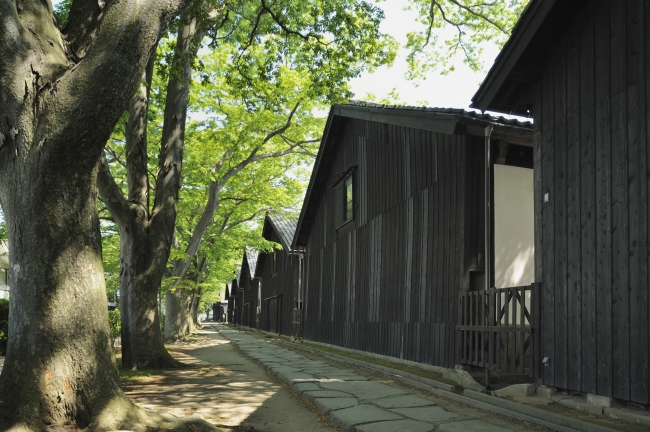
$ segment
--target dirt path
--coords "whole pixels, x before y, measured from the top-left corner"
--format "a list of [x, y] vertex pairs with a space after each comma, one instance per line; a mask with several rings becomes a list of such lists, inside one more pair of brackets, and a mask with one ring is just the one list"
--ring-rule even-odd
[[178, 359], [192, 367], [182, 370], [170, 370], [128, 380], [125, 389], [126, 394], [139, 406], [178, 417], [197, 416], [227, 431], [336, 431], [312, 404], [301, 399], [289, 390], [288, 386], [263, 370], [260, 366], [242, 355], [239, 351], [213, 328], [205, 327], [198, 338], [172, 345], [170, 352]]

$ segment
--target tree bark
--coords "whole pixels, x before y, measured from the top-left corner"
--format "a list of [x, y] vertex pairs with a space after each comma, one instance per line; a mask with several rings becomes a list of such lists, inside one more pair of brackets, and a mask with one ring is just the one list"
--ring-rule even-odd
[[120, 395], [118, 374], [111, 347], [101, 253], [101, 241], [96, 207], [95, 170], [83, 173], [60, 169], [43, 172], [24, 172], [13, 175], [14, 184], [20, 184], [20, 196], [3, 194], [2, 199], [7, 224], [10, 229], [9, 253], [12, 272], [12, 298], [10, 304], [9, 337], [7, 355], [0, 380], [1, 424], [13, 412], [23, 419], [38, 419], [46, 424], [64, 424], [73, 420], [75, 424], [88, 425], [94, 411], [107, 405], [115, 395]]
[[163, 342], [157, 303], [159, 287], [168, 257], [163, 253], [157, 253], [149, 227], [148, 209], [149, 205], [147, 161], [147, 138], [146, 134], [149, 90], [153, 72], [155, 57], [152, 55], [146, 68], [140, 88], [131, 99], [129, 106], [130, 117], [126, 127], [126, 150], [128, 191], [129, 201], [125, 199], [111, 174], [105, 159], [102, 159], [98, 175], [98, 185], [100, 193], [120, 230], [120, 276], [122, 355], [122, 366], [128, 369], [147, 368], [167, 368], [180, 367], [181, 363], [174, 359], [166, 350]]
[[87, 427], [92, 430], [131, 428], [147, 416], [123, 396], [111, 347], [101, 255], [101, 243], [96, 205], [96, 179], [99, 160], [105, 143], [135, 90], [155, 43], [185, 1], [181, 0], [125, 0], [118, 2], [74, 1], [71, 14], [77, 20], [62, 34], [56, 26], [50, 2], [19, 2], [0, 0], [0, 180], [0, 197], [8, 230], [12, 287], [7, 354], [0, 379], [0, 429], [51, 430], [65, 426]]
[[[100, 193], [120, 228], [121, 250], [120, 256], [121, 266], [120, 289], [122, 299], [123, 365], [128, 368], [148, 367], [153, 368], [177, 367], [181, 364], [173, 359], [164, 348], [157, 305], [158, 289], [162, 280], [172, 243], [176, 217], [176, 207], [180, 186], [186, 117], [193, 60], [204, 34], [195, 17], [188, 11], [181, 18], [182, 25], [179, 29], [176, 48], [171, 67], [172, 72], [168, 83], [158, 175], [156, 181], [156, 195], [153, 210], [149, 210], [146, 125], [149, 85], [144, 84], [131, 100], [129, 110], [130, 116], [126, 131], [127, 169], [129, 196], [126, 200], [112, 178], [105, 163], [99, 177]], [[151, 75], [147, 75], [143, 83], [151, 83]]]
[[202, 288], [198, 287], [196, 290], [192, 298], [192, 302], [190, 308], [190, 314], [192, 322], [195, 327], [199, 327], [200, 325], [198, 318], [199, 309], [201, 298], [202, 292]]

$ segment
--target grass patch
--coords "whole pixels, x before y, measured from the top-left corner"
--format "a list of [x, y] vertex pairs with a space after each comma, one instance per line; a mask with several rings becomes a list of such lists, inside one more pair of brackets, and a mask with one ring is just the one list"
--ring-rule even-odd
[[129, 386], [149, 381], [153, 377], [158, 377], [162, 376], [161, 371], [152, 369], [126, 370], [128, 369], [119, 368], [120, 379], [122, 386]]
[[162, 376], [161, 370], [149, 369], [142, 369], [134, 370], [126, 369], [122, 367], [122, 357], [121, 352], [116, 354], [116, 362], [118, 366], [118, 371], [120, 376], [120, 380], [123, 387], [125, 387], [145, 382], [149, 380], [153, 377], [157, 377]]

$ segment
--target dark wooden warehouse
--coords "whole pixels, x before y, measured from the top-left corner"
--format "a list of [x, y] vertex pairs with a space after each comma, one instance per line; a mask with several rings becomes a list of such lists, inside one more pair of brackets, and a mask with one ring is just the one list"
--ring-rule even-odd
[[649, 192], [650, 170], [648, 98], [650, 67], [650, 13], [647, 2], [639, 0], [563, 0], [532, 0], [485, 81], [473, 99], [474, 107], [510, 113], [531, 114], [534, 120], [535, 220], [535, 272], [541, 284], [541, 355], [548, 360], [539, 366], [539, 381], [545, 385], [646, 404], [650, 402], [649, 248]]
[[[293, 248], [305, 252], [303, 335], [305, 339], [450, 368], [460, 363], [459, 300], [463, 293], [475, 292], [485, 287], [484, 191], [486, 128], [491, 127], [495, 158], [503, 165], [522, 167], [532, 172], [532, 124], [452, 109], [394, 107], [361, 103], [332, 106], [293, 242]], [[532, 220], [532, 173], [530, 187]]]
[[252, 248], [246, 248], [241, 264], [240, 270], [238, 275], [237, 284], [239, 292], [238, 299], [239, 302], [238, 309], [239, 314], [237, 324], [253, 328], [257, 328], [259, 299], [259, 279], [255, 277], [255, 272], [258, 259], [258, 252]]
[[261, 305], [260, 330], [286, 335], [293, 335], [292, 316], [295, 305], [298, 286], [299, 262], [299, 257], [291, 252], [291, 244], [296, 228], [296, 217], [290, 214], [276, 214], [268, 213], [265, 218], [262, 235], [267, 240], [275, 242], [281, 245], [283, 249], [276, 249], [270, 253], [260, 253], [255, 275], [261, 282]]

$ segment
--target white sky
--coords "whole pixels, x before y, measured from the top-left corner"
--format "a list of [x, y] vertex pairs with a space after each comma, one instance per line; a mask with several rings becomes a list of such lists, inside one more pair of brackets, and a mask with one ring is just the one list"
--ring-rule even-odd
[[[401, 50], [392, 67], [381, 67], [374, 73], [365, 73], [350, 82], [357, 99], [361, 99], [368, 93], [372, 93], [380, 99], [388, 94], [392, 89], [396, 88], [401, 101], [409, 105], [418, 105], [422, 102], [431, 107], [460, 108], [468, 109], [472, 98], [486, 74], [482, 72], [474, 72], [459, 58], [455, 65], [456, 70], [445, 77], [434, 71], [418, 86], [404, 77], [407, 69], [405, 50]], [[417, 14], [413, 11], [404, 11], [403, 8], [408, 4], [408, 0], [387, 0], [377, 4], [385, 11], [385, 19], [382, 23], [380, 28], [382, 32], [392, 35], [403, 46], [406, 42], [406, 35], [408, 31], [413, 31], [419, 23], [415, 22]], [[496, 46], [492, 49], [487, 49], [482, 58], [484, 66], [489, 69], [499, 51]]]

